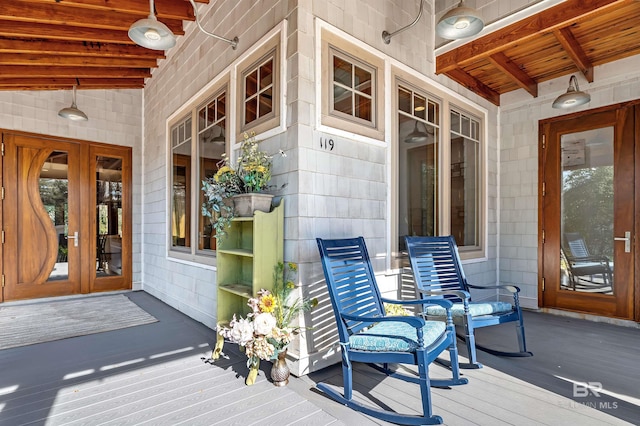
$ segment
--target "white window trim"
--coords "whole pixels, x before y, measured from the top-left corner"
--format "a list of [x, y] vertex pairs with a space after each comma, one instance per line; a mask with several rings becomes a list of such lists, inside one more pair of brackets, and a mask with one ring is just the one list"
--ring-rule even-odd
[[[173, 249], [171, 241], [171, 198], [172, 162], [171, 129], [173, 125], [185, 118], [187, 114], [191, 114], [192, 120], [192, 153], [196, 152], [197, 134], [197, 109], [227, 84], [228, 105], [233, 107], [227, 107], [227, 125], [229, 129], [227, 134], [228, 154], [233, 158], [243, 138], [236, 131], [238, 119], [237, 108], [239, 94], [236, 92], [239, 68], [243, 64], [266, 44], [276, 37], [279, 37], [279, 65], [278, 69], [280, 81], [279, 97], [280, 105], [279, 120], [276, 126], [266, 130], [256, 136], [256, 140], [263, 140], [285, 132], [286, 128], [286, 47], [287, 21], [283, 20], [280, 24], [275, 26], [240, 57], [231, 63], [200, 90], [186, 101], [178, 109], [168, 116], [165, 122], [166, 147], [165, 165], [165, 185], [166, 189], [165, 200], [166, 221], [165, 258], [169, 261], [200, 267], [207, 269], [216, 270], [216, 259], [215, 254], [205, 254], [193, 247], [189, 247], [189, 253]], [[192, 197], [197, 196], [200, 186], [191, 190]], [[192, 216], [196, 215], [192, 210]]]
[[[395, 112], [392, 107], [395, 87], [395, 79], [398, 74], [404, 77], [409, 76], [413, 80], [420, 82], [418, 87], [428, 87], [431, 94], [442, 99], [441, 114], [450, 110], [451, 103], [461, 110], [470, 112], [482, 122], [481, 135], [483, 161], [487, 162], [489, 145], [488, 120], [489, 113], [488, 109], [440, 83], [434, 79], [421, 73], [321, 19], [315, 17], [315, 88], [316, 92], [315, 97], [316, 107], [322, 104], [322, 35], [323, 31], [338, 37], [378, 58], [383, 62], [379, 70], [379, 82], [382, 86], [383, 111], [392, 111], [383, 115], [383, 135], [379, 138], [370, 137], [323, 124], [321, 108], [315, 107], [315, 132], [347, 138], [352, 140], [377, 146], [390, 146], [396, 129], [393, 125]], [[488, 261], [488, 245], [489, 240], [488, 203], [489, 168], [484, 163], [482, 174], [483, 184], [481, 206], [483, 218], [481, 236], [483, 243], [482, 253], [466, 253], [461, 256], [463, 263], [472, 263]], [[396, 181], [393, 177], [394, 171], [391, 167], [387, 167], [387, 193], [390, 194], [387, 203], [387, 232], [386, 239], [391, 243], [394, 234], [393, 209], [391, 198]], [[397, 271], [393, 261], [391, 245], [389, 244], [386, 259], [387, 273], [393, 273]], [[449, 119], [441, 120], [440, 130], [443, 135], [450, 135]], [[387, 164], [392, 165], [392, 149], [387, 149]], [[495, 205], [496, 213], [499, 216], [499, 206]], [[444, 175], [439, 184], [443, 184]], [[499, 191], [499, 182], [495, 183]]]

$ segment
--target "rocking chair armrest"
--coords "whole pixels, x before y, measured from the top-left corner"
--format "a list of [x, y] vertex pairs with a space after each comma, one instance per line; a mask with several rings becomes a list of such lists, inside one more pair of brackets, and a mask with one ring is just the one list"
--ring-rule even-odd
[[435, 304], [440, 306], [448, 310], [452, 308], [453, 304], [451, 301], [444, 299], [427, 298], [415, 299], [411, 299], [401, 300], [381, 298], [382, 302], [403, 305], [424, 305]]
[[505, 289], [512, 293], [519, 293], [521, 289], [517, 286], [513, 285], [505, 285], [485, 286], [481, 286], [469, 284], [468, 285], [469, 288], [480, 289]]
[[454, 295], [465, 302], [467, 302], [470, 300], [471, 296], [469, 292], [462, 290], [417, 290], [421, 295], [430, 296]]
[[364, 323], [369, 323], [374, 324], [374, 323], [395, 321], [396, 322], [405, 322], [411, 326], [415, 328], [420, 328], [424, 327], [425, 323], [424, 319], [419, 317], [407, 316], [395, 316], [373, 317], [361, 316], [345, 314], [344, 313], [339, 315], [344, 319], [352, 321], [358, 321]]

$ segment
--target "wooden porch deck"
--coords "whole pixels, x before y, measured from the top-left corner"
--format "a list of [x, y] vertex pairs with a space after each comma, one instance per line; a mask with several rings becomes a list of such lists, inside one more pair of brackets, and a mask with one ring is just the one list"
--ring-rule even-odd
[[[251, 424], [352, 425], [384, 424], [333, 402], [315, 389], [315, 382], [324, 381], [341, 386], [341, 369], [334, 366], [301, 378], [291, 378], [289, 386], [276, 389], [268, 379], [269, 364], [263, 363], [263, 370], [254, 386], [244, 386], [247, 369], [244, 356], [228, 344], [225, 349], [230, 356], [211, 365], [204, 361], [216, 338], [212, 330], [190, 319], [144, 292], [131, 292], [128, 297], [160, 321], [153, 324], [0, 351], [0, 425], [67, 425], [132, 424], [173, 425]], [[640, 420], [640, 391], [637, 383], [640, 376], [640, 330], [538, 313], [527, 312], [525, 316], [528, 343], [535, 356], [531, 358], [500, 358], [481, 352], [479, 356], [485, 367], [479, 370], [462, 370], [470, 384], [449, 389], [433, 389], [434, 413], [442, 416], [447, 425], [571, 425], [638, 424]], [[399, 410], [411, 412], [419, 407], [418, 387], [378, 375], [368, 368], [359, 366], [355, 378], [359, 397]], [[499, 346], [515, 344], [515, 332], [511, 324], [480, 331], [478, 340], [484, 343], [491, 341]], [[597, 395], [573, 397], [574, 385], [570, 380], [601, 385]], [[436, 366], [432, 368], [432, 377], [446, 375], [446, 369]], [[578, 393], [585, 391], [578, 385]]]

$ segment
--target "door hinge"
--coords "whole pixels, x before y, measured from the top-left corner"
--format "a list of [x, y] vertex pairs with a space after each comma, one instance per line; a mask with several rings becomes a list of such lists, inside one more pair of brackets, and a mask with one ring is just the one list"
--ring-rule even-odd
[[542, 182], [542, 196], [544, 197], [546, 194], [546, 182]]
[[1, 232], [1, 243], [4, 244], [5, 242], [5, 232], [3, 229]]
[[546, 278], [542, 277], [542, 290], [544, 293], [545, 289], [545, 279]]
[[5, 196], [5, 188], [3, 187], [2, 186], [1, 193], [2, 200], [4, 200]]
[[542, 137], [542, 149], [545, 149], [546, 147], [546, 135], [543, 134]]
[[545, 242], [545, 230], [543, 229], [541, 234], [542, 240], [542, 244], [546, 243]]
[[3, 141], [1, 144], [1, 155], [4, 156], [5, 154], [5, 145]]

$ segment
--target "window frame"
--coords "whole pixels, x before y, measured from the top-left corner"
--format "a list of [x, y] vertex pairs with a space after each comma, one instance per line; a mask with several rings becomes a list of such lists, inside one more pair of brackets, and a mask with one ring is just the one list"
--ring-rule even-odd
[[[229, 122], [231, 120], [229, 107], [231, 94], [228, 75], [218, 81], [189, 103], [187, 108], [183, 109], [180, 115], [167, 121], [169, 145], [167, 165], [169, 182], [167, 190], [168, 217], [167, 254], [172, 259], [209, 265], [215, 264], [216, 251], [211, 249], [200, 249], [201, 206], [202, 202], [200, 177], [201, 169], [200, 135], [208, 129], [199, 129], [200, 111], [224, 94], [226, 99], [225, 117], [221, 120], [225, 120], [225, 142], [223, 152], [230, 153], [230, 143], [228, 134]], [[189, 177], [189, 194], [190, 202], [186, 209], [189, 222], [189, 232], [188, 239], [190, 243], [188, 247], [173, 246], [173, 171], [174, 165], [173, 152], [174, 148], [173, 141], [175, 127], [190, 121], [190, 161], [188, 173]]]
[[[283, 49], [282, 30], [280, 29], [270, 36], [253, 51], [236, 64], [235, 69], [236, 104], [235, 109], [236, 117], [235, 140], [242, 141], [244, 133], [262, 134], [274, 129], [285, 130], [283, 107], [285, 95], [283, 80], [285, 59], [283, 55]], [[272, 102], [272, 111], [264, 116], [245, 124], [245, 108], [246, 96], [245, 77], [262, 64], [269, 60], [269, 58], [273, 58]]]
[[488, 178], [487, 174], [486, 155], [487, 145], [485, 129], [487, 118], [486, 113], [469, 106], [460, 107], [463, 103], [450, 94], [439, 89], [427, 81], [394, 66], [391, 73], [392, 89], [391, 107], [392, 111], [391, 160], [390, 232], [391, 240], [392, 267], [401, 267], [405, 255], [400, 252], [400, 217], [399, 194], [400, 189], [399, 150], [399, 116], [400, 110], [398, 92], [400, 87], [409, 88], [430, 100], [440, 101], [439, 116], [439, 137], [437, 189], [437, 214], [438, 220], [437, 235], [449, 235], [451, 231], [451, 146], [450, 115], [452, 110], [471, 117], [479, 122], [478, 133], [479, 140], [477, 164], [478, 188], [477, 226], [478, 246], [460, 246], [459, 250], [462, 260], [486, 258], [488, 225], [486, 218]]
[[[366, 137], [374, 140], [381, 141], [385, 139], [385, 122], [384, 115], [385, 111], [384, 88], [385, 60], [380, 56], [376, 55], [364, 47], [351, 42], [326, 28], [322, 28], [320, 32], [320, 39], [321, 58], [316, 79], [321, 82], [321, 88], [318, 92], [316, 99], [319, 109], [318, 128], [322, 130], [333, 131], [337, 130]], [[372, 113], [372, 121], [361, 120], [347, 114], [333, 112], [333, 59], [336, 54], [341, 58], [345, 58], [354, 62], [363, 69], [372, 70], [373, 83], [371, 89], [373, 98], [371, 103]]]
[[[329, 80], [331, 86], [329, 89], [329, 115], [334, 116], [361, 125], [373, 128], [376, 128], [377, 123], [376, 108], [376, 100], [378, 96], [375, 84], [378, 78], [377, 70], [368, 64], [338, 49], [333, 46], [329, 46], [329, 64], [333, 64], [336, 57], [350, 64], [352, 69], [350, 74], [351, 86], [338, 83], [343, 89], [351, 94], [350, 99], [351, 99], [352, 115], [335, 109], [335, 93], [334, 86], [336, 85], [335, 76], [335, 68], [333, 65], [329, 67]], [[361, 69], [370, 73], [371, 77], [371, 96], [355, 88], [354, 76], [356, 66]], [[357, 94], [371, 100], [371, 120], [367, 120], [355, 115], [356, 109], [356, 103], [355, 98]]]

